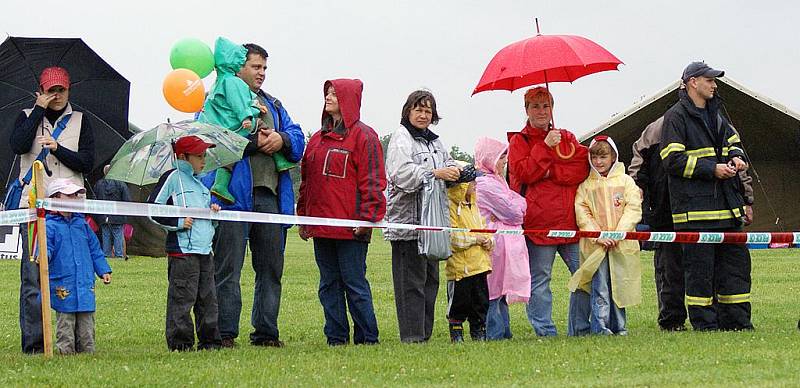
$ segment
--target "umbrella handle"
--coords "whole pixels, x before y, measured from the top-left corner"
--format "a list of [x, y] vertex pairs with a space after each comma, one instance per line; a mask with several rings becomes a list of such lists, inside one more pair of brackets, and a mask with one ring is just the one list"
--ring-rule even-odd
[[567, 154], [563, 154], [561, 145], [564, 144], [563, 142], [556, 145], [555, 150], [558, 157], [565, 160], [573, 157], [576, 151], [576, 146], [572, 143], [568, 143], [569, 147], [570, 145], [570, 150], [565, 153]]

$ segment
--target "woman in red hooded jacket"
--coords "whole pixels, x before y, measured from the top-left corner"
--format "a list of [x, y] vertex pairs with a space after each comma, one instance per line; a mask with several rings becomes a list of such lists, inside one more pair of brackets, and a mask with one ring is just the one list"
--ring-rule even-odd
[[[301, 164], [301, 182], [297, 210], [297, 215], [360, 220], [375, 222], [382, 220], [386, 210], [386, 201], [383, 192], [386, 187], [386, 180], [382, 147], [376, 132], [359, 120], [363, 85], [358, 79], [337, 79], [325, 82], [323, 90], [325, 98], [321, 129], [309, 139]], [[353, 339], [354, 344], [378, 343], [378, 330], [369, 283], [366, 278], [366, 254], [371, 235], [371, 228], [359, 228], [320, 226], [301, 226], [299, 232], [302, 239], [313, 238], [316, 261], [320, 271], [319, 298], [324, 310], [325, 322], [324, 332], [329, 345], [341, 345], [349, 343], [348, 307], [354, 324]]]
[[[553, 230], [577, 230], [574, 206], [575, 195], [579, 184], [585, 180], [589, 174], [588, 149], [579, 143], [573, 134], [566, 130], [551, 128], [553, 97], [545, 87], [537, 87], [528, 90], [525, 95], [525, 107], [528, 119], [522, 131], [508, 134], [509, 142], [508, 163], [510, 186], [526, 198], [527, 206], [523, 224], [524, 229]], [[528, 249], [531, 274], [531, 294], [527, 308], [528, 318], [537, 336], [555, 336], [557, 331], [552, 319], [552, 293], [550, 289], [551, 272], [557, 251], [572, 274], [579, 268], [578, 238], [549, 238], [542, 236], [526, 235], [526, 242]], [[570, 295], [568, 326], [568, 335], [589, 334], [589, 323], [590, 307], [588, 294], [579, 290]]]

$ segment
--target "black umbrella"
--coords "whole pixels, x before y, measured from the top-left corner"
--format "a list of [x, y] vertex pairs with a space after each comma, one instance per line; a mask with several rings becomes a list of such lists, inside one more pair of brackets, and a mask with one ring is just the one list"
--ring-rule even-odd
[[[8, 37], [0, 46], [0, 172], [2, 179], [0, 191], [4, 189], [15, 156], [11, 150], [8, 141], [16, 119], [22, 110], [34, 106], [39, 77], [42, 70], [51, 66], [61, 66], [69, 72], [71, 82], [69, 100], [75, 110], [83, 112], [84, 118], [90, 120], [95, 140], [95, 169], [110, 160], [125, 140], [131, 137], [128, 126], [128, 113], [130, 82], [116, 71], [79, 38], [34, 38]], [[18, 163], [14, 167], [18, 172]]]

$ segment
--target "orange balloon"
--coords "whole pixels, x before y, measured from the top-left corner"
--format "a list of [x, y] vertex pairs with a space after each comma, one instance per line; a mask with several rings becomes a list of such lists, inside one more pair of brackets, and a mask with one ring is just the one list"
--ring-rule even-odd
[[170, 106], [181, 112], [192, 113], [197, 112], [201, 110], [204, 102], [205, 90], [204, 86], [199, 76], [191, 70], [180, 68], [172, 71], [165, 77], [162, 88], [163, 95]]

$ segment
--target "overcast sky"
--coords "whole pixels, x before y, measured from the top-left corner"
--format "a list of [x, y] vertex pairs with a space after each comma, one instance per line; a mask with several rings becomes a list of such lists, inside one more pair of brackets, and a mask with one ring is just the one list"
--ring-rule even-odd
[[[571, 83], [550, 84], [556, 100], [554, 113], [557, 125], [581, 135], [598, 126], [643, 97], [653, 94], [678, 78], [688, 62], [702, 59], [738, 82], [798, 112], [800, 48], [796, 22], [800, 7], [795, 1], [507, 1], [379, 1], [304, 1], [300, 0], [231, 2], [187, 1], [136, 2], [96, 1], [5, 0], [0, 15], [0, 31], [12, 36], [43, 37], [80, 37], [131, 82], [130, 122], [147, 129], [169, 118], [177, 121], [191, 116], [172, 109], [161, 95], [161, 82], [170, 69], [169, 50], [178, 39], [195, 36], [211, 46], [218, 35], [239, 42], [256, 42], [270, 52], [265, 90], [281, 99], [292, 117], [306, 131], [317, 131], [323, 102], [322, 83], [331, 78], [359, 78], [365, 83], [361, 118], [383, 136], [398, 127], [401, 107], [410, 91], [425, 87], [435, 94], [443, 121], [434, 129], [448, 145], [457, 145], [470, 153], [478, 136], [505, 138], [505, 131], [520, 129], [524, 122], [522, 90], [516, 92], [492, 91], [470, 96], [486, 65], [497, 51], [508, 44], [535, 35], [534, 17], [538, 17], [543, 34], [577, 34], [599, 43], [623, 61], [620, 71], [594, 74]], [[206, 89], [211, 89], [213, 74], [204, 80]]]

